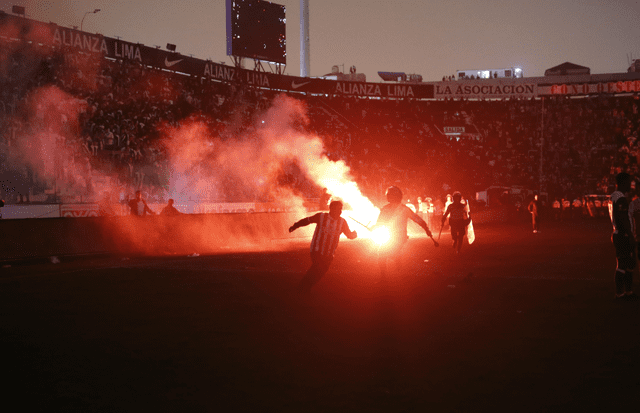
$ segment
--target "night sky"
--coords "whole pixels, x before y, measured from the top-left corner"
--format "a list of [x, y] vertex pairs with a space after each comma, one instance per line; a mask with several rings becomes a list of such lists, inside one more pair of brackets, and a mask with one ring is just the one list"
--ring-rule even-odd
[[[311, 76], [320, 76], [331, 72], [332, 65], [343, 65], [347, 74], [352, 64], [372, 82], [380, 82], [377, 71], [395, 71], [422, 75], [424, 81], [436, 81], [463, 69], [492, 69], [521, 66], [526, 77], [543, 75], [546, 69], [567, 61], [590, 67], [593, 74], [626, 72], [629, 55], [640, 59], [640, 4], [636, 1], [572, 1], [564, 0], [512, 1], [482, 1], [472, 0], [446, 1], [404, 0], [400, 1], [310, 0]], [[85, 12], [100, 8], [100, 13], [85, 15], [83, 30], [151, 46], [176, 43], [178, 52], [231, 65], [232, 61], [226, 54], [226, 31], [225, 0], [118, 0], [88, 1], [0, 0], [0, 9], [10, 13], [13, 4], [25, 6], [27, 17], [46, 22], [50, 21], [66, 27], [80, 26]], [[287, 19], [287, 74], [300, 76], [299, 50], [299, 0], [281, 0], [274, 3], [286, 5]]]

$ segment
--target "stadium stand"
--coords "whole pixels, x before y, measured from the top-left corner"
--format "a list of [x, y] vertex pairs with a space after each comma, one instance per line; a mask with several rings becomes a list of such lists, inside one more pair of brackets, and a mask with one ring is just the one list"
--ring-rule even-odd
[[[467, 100], [383, 100], [294, 94], [290, 95], [304, 102], [309, 114], [308, 130], [322, 138], [329, 158], [347, 162], [365, 195], [376, 200], [388, 185], [401, 183], [410, 198], [423, 197], [443, 198], [450, 186], [469, 194], [491, 186], [542, 188], [552, 197], [572, 199], [590, 194], [609, 194], [615, 174], [623, 170], [637, 176], [640, 151], [638, 140], [638, 94], [588, 96], [579, 98], [555, 97], [541, 99]], [[93, 193], [92, 171], [99, 171], [115, 180], [125, 193], [141, 187], [149, 200], [163, 202], [168, 170], [166, 151], [159, 139], [158, 129], [197, 119], [205, 122], [212, 136], [222, 140], [232, 139], [251, 129], [253, 117], [266, 109], [279, 92], [213, 81], [151, 68], [127, 61], [97, 60], [90, 56], [33, 44], [22, 44], [4, 38], [0, 42], [0, 143], [2, 150], [2, 196], [10, 203], [43, 201], [56, 202], [56, 197], [81, 195], [90, 200]], [[28, 168], [17, 167], [10, 162], [13, 149], [38, 127], [50, 130], [56, 144], [71, 150], [68, 159], [56, 159], [54, 167], [59, 187], [51, 195], [51, 182], [45, 182]], [[313, 198], [315, 189], [295, 169], [284, 174], [283, 181]], [[228, 182], [219, 201], [235, 202], [258, 196], [246, 193], [237, 182]], [[38, 92], [52, 85], [67, 93], [54, 101], [38, 101]], [[77, 119], [63, 110], [52, 110], [41, 102], [61, 108], [67, 105], [77, 108]], [[446, 127], [459, 127], [472, 132], [460, 135], [443, 133]]]

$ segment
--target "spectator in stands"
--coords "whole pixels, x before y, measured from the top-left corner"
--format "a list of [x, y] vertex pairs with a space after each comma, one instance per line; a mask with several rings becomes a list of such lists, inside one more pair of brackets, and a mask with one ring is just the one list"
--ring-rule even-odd
[[[545, 98], [544, 103], [537, 99], [511, 99], [500, 101], [380, 101], [352, 98], [301, 97], [309, 107], [310, 130], [323, 138], [332, 160], [343, 159], [351, 168], [366, 194], [374, 198], [391, 184], [407, 180], [409, 173], [427, 165], [433, 170], [445, 165], [462, 165], [464, 176], [472, 177], [482, 190], [492, 185], [534, 187], [544, 184], [552, 197], [568, 194], [609, 194], [614, 185], [615, 175], [623, 170], [636, 174], [640, 158], [638, 96], [608, 95], [575, 99], [557, 97]], [[235, 108], [243, 107], [243, 124], [257, 111], [265, 109], [276, 94], [268, 91], [256, 92], [250, 89], [151, 69], [132, 62], [85, 58], [58, 48], [53, 52], [35, 44], [25, 45], [17, 51], [4, 39], [0, 39], [0, 52], [6, 56], [8, 70], [0, 76], [0, 145], [15, 146], [37, 123], [64, 124], [61, 140], [81, 162], [88, 155], [92, 168], [120, 177], [121, 186], [141, 184], [149, 191], [167, 182], [151, 183], [158, 170], [167, 169], [165, 149], [154, 150], [158, 140], [157, 126], [164, 124], [176, 126], [183, 120], [196, 118], [205, 122], [215, 140], [240, 135], [247, 125], [236, 125], [238, 130], [230, 131]], [[33, 105], [33, 90], [46, 85], [55, 85], [77, 101], [81, 108], [76, 126], [48, 114], [29, 123], [22, 115]], [[459, 142], [439, 133], [443, 126], [463, 126], [468, 130], [478, 130], [472, 139], [461, 135]], [[389, 151], [405, 154], [392, 163], [378, 155]], [[409, 191], [421, 193], [427, 183], [425, 179]], [[543, 165], [542, 176], [531, 165]], [[34, 72], [30, 67], [45, 67], [41, 72]], [[539, 124], [544, 109], [544, 125]], [[456, 80], [454, 76], [442, 80]]]

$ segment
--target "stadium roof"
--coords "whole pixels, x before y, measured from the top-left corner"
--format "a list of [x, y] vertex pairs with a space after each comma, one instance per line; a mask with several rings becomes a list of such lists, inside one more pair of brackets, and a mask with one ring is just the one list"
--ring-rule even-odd
[[378, 75], [385, 81], [406, 81], [406, 77], [407, 77], [406, 73], [402, 72], [388, 72], [378, 71]]
[[544, 74], [545, 76], [568, 75], [586, 74], [590, 74], [590, 68], [572, 63], [566, 62], [551, 68], [547, 69]]

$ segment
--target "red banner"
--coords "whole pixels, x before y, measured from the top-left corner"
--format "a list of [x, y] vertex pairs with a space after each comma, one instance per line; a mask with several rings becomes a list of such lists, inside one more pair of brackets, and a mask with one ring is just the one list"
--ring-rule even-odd
[[75, 218], [84, 217], [95, 217], [99, 216], [99, 208], [97, 204], [60, 204], [60, 216], [63, 217]]

